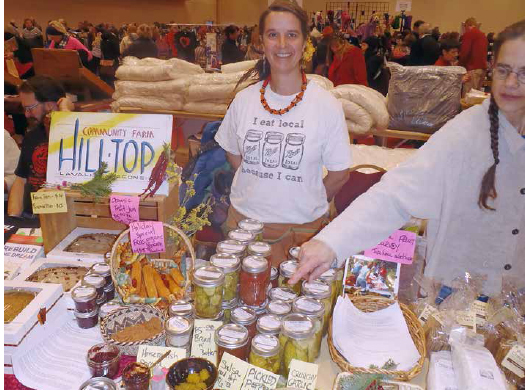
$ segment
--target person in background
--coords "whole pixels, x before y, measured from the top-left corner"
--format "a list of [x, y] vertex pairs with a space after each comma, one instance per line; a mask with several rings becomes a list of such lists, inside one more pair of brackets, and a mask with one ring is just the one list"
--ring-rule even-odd
[[425, 24], [426, 23], [422, 20], [419, 20], [415, 21], [413, 26], [412, 33], [415, 36], [416, 40], [416, 41], [421, 38], [420, 37], [421, 34], [419, 30], [421, 25]]
[[393, 50], [391, 56], [390, 61], [398, 63], [402, 65], [406, 65], [408, 61], [410, 54], [410, 49], [411, 45], [415, 42], [415, 36], [412, 34], [405, 35], [404, 39], [402, 33], [397, 33], [400, 34], [396, 36], [396, 45]]
[[169, 43], [172, 58], [177, 58], [177, 49], [175, 43], [175, 36], [178, 32], [176, 27], [175, 26], [171, 26], [167, 35], [168, 45]]
[[206, 43], [205, 36], [201, 36], [201, 38], [199, 42], [199, 46], [195, 49], [195, 63], [202, 67], [202, 68], [206, 68], [206, 63], [207, 59], [206, 56]]
[[137, 31], [137, 26], [133, 24], [131, 24], [127, 26], [126, 34], [120, 43], [120, 53], [124, 53], [131, 44], [138, 38]]
[[35, 48], [43, 48], [43, 35], [39, 28], [34, 25], [32, 20], [27, 17], [24, 21], [24, 27], [22, 31], [22, 35], [30, 47]]
[[222, 64], [225, 65], [226, 64], [239, 62], [244, 60], [245, 54], [237, 44], [237, 40], [239, 36], [240, 32], [239, 28], [235, 25], [231, 25], [225, 28], [225, 33], [226, 39], [222, 46], [221, 50], [222, 54]]
[[25, 79], [34, 76], [33, 61], [31, 50], [31, 48], [24, 39], [17, 35], [16, 29], [9, 23], [5, 28], [4, 33], [4, 60], [13, 60], [19, 77]]
[[361, 46], [364, 53], [368, 86], [376, 90], [386, 96], [388, 89], [388, 78], [385, 69], [385, 59], [380, 49], [380, 39], [374, 36], [370, 36], [362, 42]]
[[365, 57], [362, 51], [344, 39], [342, 35], [336, 34], [333, 37], [330, 43], [330, 49], [333, 54], [333, 60], [329, 68], [328, 76], [329, 80], [333, 82], [335, 86], [346, 84], [358, 84], [368, 86], [367, 77], [367, 73], [365, 61]]
[[89, 64], [89, 70], [98, 76], [99, 70], [100, 62], [102, 58], [102, 51], [101, 47], [102, 41], [102, 33], [98, 31], [95, 27], [91, 27], [88, 36], [88, 49], [92, 52], [93, 56], [92, 60]]
[[453, 66], [458, 65], [459, 52], [460, 44], [458, 41], [452, 40], [442, 40], [440, 43], [441, 54], [439, 58], [435, 63], [434, 66]]
[[47, 37], [50, 41], [49, 49], [59, 49], [76, 50], [79, 54], [79, 56], [84, 66], [88, 67], [88, 63], [92, 60], [92, 53], [77, 39], [69, 35], [64, 25], [57, 21], [52, 21], [46, 29], [46, 33]]
[[7, 194], [11, 188], [16, 178], [15, 171], [19, 160], [20, 152], [19, 148], [16, 142], [7, 130], [4, 129], [4, 193]]
[[255, 26], [251, 33], [251, 38], [250, 43], [248, 46], [245, 59], [248, 60], [257, 60], [262, 59], [264, 52], [264, 48], [263, 48], [260, 34], [258, 26]]
[[459, 59], [460, 65], [465, 67], [470, 77], [470, 81], [465, 84], [463, 90], [463, 96], [472, 89], [476, 89], [481, 90], [486, 74], [487, 64], [488, 42], [487, 38], [483, 32], [478, 29], [476, 19], [472, 18], [468, 18], [465, 23], [465, 32], [462, 37]]
[[437, 26], [432, 29], [431, 36], [437, 41], [439, 41], [441, 36], [441, 34], [439, 28]]
[[418, 27], [419, 39], [412, 45], [408, 65], [413, 66], [418, 66], [433, 65], [438, 59], [440, 55], [440, 50], [439, 43], [432, 37], [430, 25], [427, 23], [423, 23]]
[[313, 56], [313, 69], [315, 74], [321, 75], [325, 77], [329, 77], [328, 76], [330, 65], [330, 50], [330, 44], [333, 37], [334, 31], [332, 27], [328, 26], [323, 29], [322, 34], [322, 39], [318, 43], [315, 52]]
[[133, 56], [141, 59], [149, 57], [154, 58], [158, 58], [158, 49], [155, 43], [152, 39], [152, 31], [151, 27], [146, 24], [143, 24], [138, 27], [137, 32], [138, 38], [122, 53], [122, 57]]

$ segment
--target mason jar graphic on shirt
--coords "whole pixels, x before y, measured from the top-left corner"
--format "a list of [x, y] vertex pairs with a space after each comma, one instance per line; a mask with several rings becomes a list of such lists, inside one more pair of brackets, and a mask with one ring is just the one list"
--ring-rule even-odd
[[263, 146], [262, 159], [262, 163], [264, 167], [269, 168], [277, 168], [280, 164], [280, 159], [281, 153], [282, 143], [284, 136], [282, 133], [270, 131], [266, 133], [265, 137], [265, 141]]
[[284, 150], [282, 161], [282, 167], [288, 169], [295, 170], [299, 169], [301, 161], [303, 156], [304, 150], [304, 143], [306, 136], [300, 133], [289, 133], [286, 138], [286, 144]]
[[246, 163], [251, 164], [260, 164], [261, 146], [261, 142], [263, 135], [263, 131], [253, 130], [249, 130], [246, 135], [243, 146], [243, 158]]

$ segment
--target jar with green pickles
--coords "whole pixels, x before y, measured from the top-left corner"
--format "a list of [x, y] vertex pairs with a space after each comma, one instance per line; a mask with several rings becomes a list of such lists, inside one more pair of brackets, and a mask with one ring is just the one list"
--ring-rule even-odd
[[222, 301], [228, 302], [236, 299], [238, 294], [239, 276], [241, 263], [239, 258], [235, 255], [223, 253], [212, 255], [209, 261], [211, 265], [221, 269], [225, 276], [225, 278]]
[[286, 302], [290, 304], [292, 304], [293, 301], [299, 294], [295, 292], [288, 287], [277, 287], [271, 289], [268, 294], [270, 300], [281, 300]]
[[291, 304], [285, 301], [281, 300], [273, 300], [269, 302], [267, 309], [268, 314], [270, 314], [274, 315], [279, 318], [283, 318], [283, 317], [291, 312], [292, 308]]
[[263, 334], [267, 334], [271, 335], [278, 336], [281, 331], [281, 319], [275, 315], [269, 314], [264, 314], [257, 319], [256, 328], [258, 333]]
[[235, 240], [226, 240], [218, 243], [216, 247], [216, 253], [225, 253], [232, 254], [240, 258], [244, 257], [246, 250], [246, 245], [245, 245], [239, 241]]
[[316, 299], [320, 301], [324, 304], [325, 311], [324, 315], [323, 330], [323, 335], [327, 333], [329, 321], [331, 317], [332, 309], [331, 297], [332, 295], [331, 290], [331, 286], [317, 279], [312, 282], [304, 281], [302, 287], [302, 292], [304, 296]]
[[301, 296], [294, 301], [292, 307], [293, 312], [304, 315], [311, 319], [314, 325], [314, 342], [312, 346], [312, 350], [308, 355], [314, 355], [316, 359], [319, 356], [323, 334], [324, 313], [325, 311], [323, 303], [319, 300], [303, 296]]
[[249, 231], [248, 231], [241, 229], [234, 229], [236, 230], [231, 230], [228, 234], [228, 239], [235, 240], [240, 242], [244, 245], [246, 246], [255, 240], [255, 235]]
[[254, 219], [243, 219], [245, 220], [241, 220], [238, 224], [238, 228], [243, 230], [248, 231], [254, 235], [254, 239], [257, 241], [262, 241], [263, 237], [264, 223]]
[[215, 318], [221, 313], [222, 307], [222, 299], [225, 276], [221, 269], [213, 266], [205, 266], [194, 270], [193, 279], [195, 299], [194, 303], [196, 315], [201, 318]]
[[280, 370], [281, 362], [280, 345], [277, 337], [265, 334], [258, 334], [252, 339], [251, 346], [251, 350], [249, 356], [249, 363], [256, 366], [276, 374], [278, 374]]
[[294, 359], [312, 363], [316, 359], [313, 353], [314, 333], [314, 326], [311, 320], [306, 316], [299, 314], [293, 313], [286, 316], [282, 321], [282, 332], [279, 337], [282, 355], [281, 374], [286, 377], [288, 376], [290, 363]]
[[223, 319], [224, 323], [229, 323], [231, 320], [231, 311], [238, 306], [238, 299], [233, 299], [235, 300], [227, 301], [222, 301]]
[[330, 269], [319, 276], [319, 280], [320, 280], [331, 286], [331, 300], [332, 308], [334, 307], [337, 294], [336, 269]]
[[296, 260], [288, 260], [281, 263], [279, 267], [279, 271], [280, 275], [279, 276], [278, 283], [279, 287], [287, 287], [293, 290], [298, 296], [301, 292], [301, 285], [299, 282], [293, 285], [288, 285], [288, 280], [290, 279], [297, 269], [299, 264]]
[[341, 268], [336, 269], [336, 297], [335, 302], [337, 302], [337, 297], [341, 295], [342, 293], [343, 286], [344, 270], [344, 266]]

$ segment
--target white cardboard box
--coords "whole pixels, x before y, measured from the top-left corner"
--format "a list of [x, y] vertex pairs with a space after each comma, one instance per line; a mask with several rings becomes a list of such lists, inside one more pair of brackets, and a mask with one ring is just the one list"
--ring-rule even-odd
[[43, 246], [7, 242], [4, 245], [4, 279], [10, 280], [17, 276], [19, 272], [20, 272], [32, 264], [36, 260], [44, 256], [44, 250]]

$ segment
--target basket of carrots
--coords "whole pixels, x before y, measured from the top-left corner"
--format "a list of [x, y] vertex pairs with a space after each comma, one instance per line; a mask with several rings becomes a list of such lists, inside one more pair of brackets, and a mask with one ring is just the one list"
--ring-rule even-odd
[[116, 290], [121, 297], [124, 303], [156, 305], [160, 303], [167, 303], [181, 299], [189, 292], [192, 274], [195, 262], [195, 252], [190, 240], [180, 228], [163, 223], [164, 237], [168, 237], [168, 229], [179, 235], [185, 248], [173, 248], [173, 245], [166, 245], [166, 252], [161, 254], [159, 259], [152, 255], [133, 252], [130, 240], [129, 228], [122, 232], [113, 245], [110, 260], [112, 278]]

